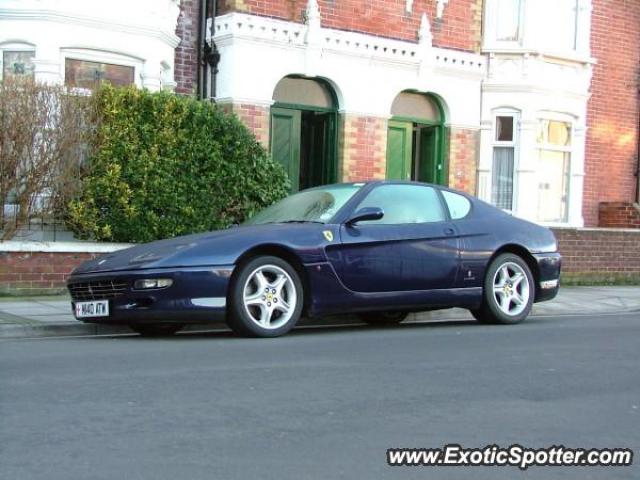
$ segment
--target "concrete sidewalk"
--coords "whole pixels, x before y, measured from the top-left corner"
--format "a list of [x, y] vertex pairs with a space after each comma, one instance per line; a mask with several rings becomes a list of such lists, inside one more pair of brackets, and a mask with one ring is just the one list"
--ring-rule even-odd
[[[126, 327], [86, 324], [75, 320], [71, 311], [70, 300], [67, 296], [18, 298], [6, 297], [0, 298], [0, 338], [36, 337], [43, 336], [67, 336], [133, 333]], [[557, 298], [552, 301], [534, 305], [533, 315], [605, 314], [640, 311], [640, 286], [620, 286], [616, 287], [566, 287], [561, 289]], [[468, 320], [473, 319], [465, 309], [449, 309], [438, 311], [415, 314], [408, 321], [427, 321]], [[325, 325], [346, 324], [355, 324], [360, 322], [352, 318], [333, 318], [323, 319], [320, 323]], [[227, 327], [222, 323], [191, 326], [186, 331], [222, 329]], [[302, 324], [319, 323], [303, 319]]]

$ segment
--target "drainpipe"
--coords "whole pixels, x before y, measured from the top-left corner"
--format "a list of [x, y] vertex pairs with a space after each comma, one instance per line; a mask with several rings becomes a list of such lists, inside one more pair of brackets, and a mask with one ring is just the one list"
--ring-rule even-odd
[[635, 199], [636, 203], [640, 204], [640, 87], [638, 90], [638, 120], [637, 143], [637, 161], [635, 174], [636, 178], [636, 197]]
[[206, 12], [208, 5], [208, 0], [200, 0], [199, 4], [198, 27], [197, 52], [197, 97], [200, 99], [204, 98], [206, 90], [206, 72], [204, 67], [203, 54], [203, 46], [206, 41], [204, 36], [206, 25]]
[[[198, 98], [213, 100], [216, 95], [216, 81], [217, 67], [219, 62], [220, 56], [213, 41], [209, 44], [207, 40], [208, 32], [211, 39], [213, 37], [217, 0], [200, 0], [199, 26], [198, 33], [198, 60], [197, 83], [197, 92]], [[207, 31], [209, 17], [211, 20], [210, 27], [210, 31]]]

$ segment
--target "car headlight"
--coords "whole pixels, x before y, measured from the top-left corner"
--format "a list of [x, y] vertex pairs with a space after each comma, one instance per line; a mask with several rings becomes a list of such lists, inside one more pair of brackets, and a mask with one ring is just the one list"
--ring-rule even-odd
[[160, 279], [139, 279], [134, 282], [134, 290], [158, 289], [167, 288], [173, 284], [173, 279], [162, 278]]

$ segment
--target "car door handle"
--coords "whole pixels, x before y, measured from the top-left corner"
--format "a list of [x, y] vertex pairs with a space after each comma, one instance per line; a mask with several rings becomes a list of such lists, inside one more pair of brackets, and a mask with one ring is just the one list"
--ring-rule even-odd
[[452, 228], [445, 228], [444, 231], [445, 235], [450, 236], [451, 236], [455, 234], [455, 230]]

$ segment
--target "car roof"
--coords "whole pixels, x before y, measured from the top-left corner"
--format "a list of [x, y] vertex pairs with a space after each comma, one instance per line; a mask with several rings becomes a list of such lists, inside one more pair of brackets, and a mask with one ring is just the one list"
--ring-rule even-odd
[[428, 186], [442, 190], [449, 191], [461, 194], [471, 198], [474, 198], [465, 192], [461, 191], [445, 186], [437, 184], [417, 181], [409, 180], [379, 179], [381, 180], [371, 180], [346, 182], [342, 182], [314, 187], [311, 188], [320, 188], [333, 186], [350, 185], [355, 185], [365, 187], [365, 186], [386, 185], [386, 184], [417, 185]]

